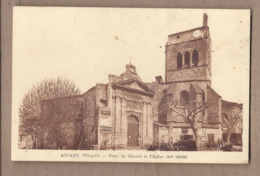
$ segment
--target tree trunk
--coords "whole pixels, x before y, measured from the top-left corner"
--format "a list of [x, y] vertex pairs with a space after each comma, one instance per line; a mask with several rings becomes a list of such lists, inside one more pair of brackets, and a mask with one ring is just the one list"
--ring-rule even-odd
[[202, 150], [200, 138], [198, 136], [198, 131], [200, 130], [196, 129], [194, 135], [195, 133], [195, 138], [197, 150], [198, 151]]
[[83, 137], [84, 130], [83, 132], [84, 126], [82, 125], [79, 136], [78, 140], [76, 144], [75, 149], [79, 149], [78, 150], [82, 149], [82, 140], [84, 140]]
[[196, 146], [197, 150], [201, 150], [200, 141], [198, 136], [198, 132], [199, 130], [198, 129], [193, 127], [192, 129], [193, 131], [196, 144]]
[[36, 149], [36, 142], [37, 141], [33, 140], [33, 144], [32, 149]]
[[230, 143], [231, 133], [232, 133], [232, 129], [229, 129], [227, 135], [227, 143]]
[[32, 143], [33, 141], [32, 149], [36, 149], [36, 137], [32, 137]]

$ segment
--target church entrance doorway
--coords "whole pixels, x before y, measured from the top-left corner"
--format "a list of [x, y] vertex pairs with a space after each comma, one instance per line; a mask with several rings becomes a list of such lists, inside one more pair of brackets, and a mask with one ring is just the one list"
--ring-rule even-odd
[[137, 117], [136, 117], [132, 115], [128, 117], [128, 127], [127, 132], [128, 142], [128, 146], [131, 147], [136, 147], [138, 146], [139, 130], [139, 123]]

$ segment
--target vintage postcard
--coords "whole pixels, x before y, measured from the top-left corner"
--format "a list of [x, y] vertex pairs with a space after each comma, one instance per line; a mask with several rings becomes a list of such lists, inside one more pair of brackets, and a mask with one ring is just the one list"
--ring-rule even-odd
[[85, 162], [131, 162], [164, 163], [248, 163], [249, 137], [250, 49], [250, 10], [190, 9], [157, 9], [123, 8], [19, 7], [14, 7], [13, 20], [12, 101], [12, 161], [62, 161]]

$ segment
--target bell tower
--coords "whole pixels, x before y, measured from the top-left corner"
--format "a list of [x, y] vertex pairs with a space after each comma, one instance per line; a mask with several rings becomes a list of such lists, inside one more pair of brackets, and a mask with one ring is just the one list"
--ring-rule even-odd
[[210, 86], [211, 80], [211, 42], [208, 24], [207, 23], [208, 17], [205, 12], [203, 15], [203, 26], [186, 31], [185, 31], [169, 35], [165, 53], [166, 54], [165, 67], [165, 79], [166, 83], [168, 82], [191, 81], [200, 81], [207, 82]]

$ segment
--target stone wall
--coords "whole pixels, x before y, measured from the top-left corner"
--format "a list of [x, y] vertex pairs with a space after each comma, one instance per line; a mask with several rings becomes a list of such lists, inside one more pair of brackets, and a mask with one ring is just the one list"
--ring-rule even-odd
[[[50, 121], [51, 125], [47, 127], [55, 130], [54, 134], [60, 135], [59, 140], [54, 136], [50, 137], [50, 130], [44, 132], [42, 137], [44, 142], [40, 144], [43, 148], [62, 148], [58, 146], [61, 146], [65, 149], [93, 149], [94, 146], [97, 145], [97, 124], [98, 122], [96, 117], [97, 113], [96, 104], [96, 88], [94, 87], [82, 95], [78, 96], [67, 97], [45, 101], [43, 102], [42, 107], [42, 118], [52, 119]], [[100, 96], [105, 92], [100, 91]]]
[[169, 137], [169, 131], [168, 127], [164, 126], [159, 126], [159, 138], [160, 144], [163, 142], [168, 143]]
[[111, 114], [111, 108], [103, 107], [100, 106], [98, 109], [98, 148], [101, 149], [110, 149], [113, 147], [112, 142], [112, 124], [113, 120]]
[[152, 108], [151, 99], [147, 96], [118, 89], [114, 89], [113, 91], [112, 104], [110, 108], [112, 109], [112, 120], [113, 118], [112, 127], [113, 125], [112, 132], [112, 144], [115, 148], [122, 149], [128, 147], [128, 116], [134, 116], [138, 119], [139, 131], [138, 147], [145, 148], [152, 144], [153, 140], [153, 123]]
[[101, 106], [103, 107], [107, 105], [107, 84], [96, 84], [96, 106], [99, 107], [97, 106]]
[[[166, 50], [165, 73], [165, 81], [168, 82], [175, 81], [194, 80], [198, 79], [209, 80], [211, 79], [211, 53], [210, 55], [211, 45], [210, 38], [207, 31], [209, 29], [205, 28], [200, 37], [194, 39], [194, 37], [188, 37], [193, 35], [193, 31], [189, 31], [186, 33], [178, 34], [169, 36], [169, 40], [166, 46]], [[192, 52], [196, 49], [198, 52], [198, 66], [192, 66]], [[184, 57], [186, 51], [190, 53], [190, 67], [184, 67]], [[177, 68], [177, 56], [178, 52], [182, 54], [182, 68]], [[178, 35], [180, 38], [176, 39]], [[175, 40], [181, 40], [178, 42]]]
[[[188, 127], [182, 128], [178, 128], [170, 126], [169, 131], [169, 142], [171, 142], [175, 143], [181, 140], [181, 136], [184, 135], [192, 135], [194, 140], [194, 134], [191, 128], [190, 127], [186, 128]], [[185, 133], [183, 132], [184, 130], [182, 129], [185, 129]]]
[[221, 109], [222, 111], [221, 104], [221, 98], [212, 88], [208, 86], [207, 97], [208, 108], [206, 112], [207, 116], [207, 123], [221, 123], [221, 114], [222, 116]]
[[[155, 122], [159, 122], [159, 120], [161, 121], [161, 118], [160, 120], [159, 118], [162, 110], [161, 107], [162, 104], [164, 104], [163, 99], [164, 94], [163, 91], [167, 89], [170, 86], [168, 85], [160, 84], [156, 82], [152, 82], [152, 83], [147, 84], [150, 88], [151, 89], [153, 90], [154, 94], [154, 95], [151, 102], [152, 103], [153, 117], [153, 118]], [[167, 114], [167, 112], [163, 113], [166, 114]], [[160, 110], [160, 115], [159, 113]]]
[[[222, 132], [221, 127], [219, 124], [219, 128], [213, 129], [215, 128], [203, 128], [202, 130], [204, 134], [204, 136], [201, 141], [203, 143], [202, 147], [215, 147], [222, 142]], [[214, 137], [214, 142], [212, 143], [210, 142], [209, 137], [211, 135], [215, 136]]]
[[159, 124], [158, 123], [154, 123], [153, 126], [153, 141], [154, 145], [155, 145], [159, 146], [160, 142], [159, 137]]
[[171, 70], [166, 72], [166, 77], [167, 82], [176, 81], [194, 80], [210, 80], [211, 78], [208, 68], [209, 67], [205, 65], [203, 66], [199, 66], [195, 67], [187, 68], [176, 70]]
[[[178, 33], [174, 34], [168, 36], [168, 40], [167, 45], [178, 44], [191, 41], [201, 39], [209, 36], [208, 29], [208, 27], [200, 27], [195, 29], [194, 29]], [[200, 30], [200, 35], [198, 36], [194, 36], [193, 33], [198, 30]]]
[[87, 149], [91, 149], [95, 146], [93, 145], [97, 145], [97, 126], [98, 128], [97, 122], [98, 124], [97, 117], [96, 96], [96, 87], [94, 87], [92, 88], [84, 94], [85, 106], [85, 112], [83, 121], [84, 129], [85, 140], [84, 141], [84, 148]]
[[[227, 119], [226, 119], [229, 124], [233, 124], [232, 123], [237, 116], [238, 114], [239, 118], [235, 124], [232, 129], [232, 133], [242, 134], [242, 125], [243, 125], [242, 121], [243, 117], [243, 113], [242, 104], [233, 103], [233, 102], [222, 101], [222, 114], [225, 114], [227, 117]], [[228, 127], [228, 126], [225, 121], [226, 120], [222, 119], [222, 126], [224, 127], [224, 131], [226, 134]], [[222, 118], [224, 118], [224, 115], [222, 115]]]

